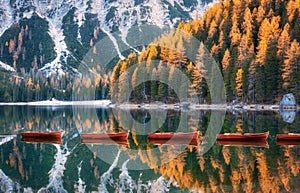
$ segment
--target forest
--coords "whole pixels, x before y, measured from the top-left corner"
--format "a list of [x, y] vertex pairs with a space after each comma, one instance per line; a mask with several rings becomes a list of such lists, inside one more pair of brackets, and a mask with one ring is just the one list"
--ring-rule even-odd
[[[182, 31], [199, 40], [198, 58], [201, 49], [200, 45], [204, 45], [216, 62], [222, 73], [225, 85], [227, 102], [238, 101], [248, 103], [259, 103], [274, 104], [279, 102], [283, 94], [293, 93], [299, 101], [300, 95], [300, 71], [298, 67], [300, 63], [300, 0], [229, 0], [217, 3], [208, 10], [200, 19], [196, 18], [186, 23], [182, 22], [178, 24], [177, 28], [155, 40], [138, 54], [134, 52], [130, 53], [126, 59], [118, 61], [112, 71], [102, 76], [98, 75], [87, 79], [76, 76], [71, 76], [68, 72], [64, 75], [52, 75], [46, 78], [37, 68], [52, 55], [39, 55], [44, 52], [42, 49], [51, 47], [51, 42], [42, 42], [50, 46], [45, 46], [41, 43], [34, 45], [35, 52], [29, 52], [21, 46], [30, 40], [30, 26], [19, 27], [15, 37], [11, 37], [1, 43], [1, 58], [6, 57], [19, 67], [23, 60], [27, 60], [28, 56], [32, 58], [32, 66], [17, 68], [17, 72], [9, 74], [5, 72], [1, 73], [0, 94], [0, 101], [24, 101], [45, 100], [53, 97], [63, 100], [87, 100], [92, 96], [98, 99], [113, 98], [116, 102], [120, 102], [118, 93], [122, 93], [122, 89], [128, 88], [133, 90], [130, 97], [131, 102], [139, 103], [144, 102], [161, 101], [167, 103], [176, 103], [180, 100], [172, 88], [168, 87], [168, 82], [177, 81], [182, 88], [178, 88], [179, 92], [187, 93], [187, 98], [193, 95], [197, 95], [200, 103], [211, 103], [210, 92], [205, 79], [205, 74], [195, 67], [198, 66], [184, 54], [189, 48], [189, 38], [177, 34]], [[100, 35], [93, 29], [86, 36], [86, 47], [93, 48]], [[160, 77], [165, 83], [157, 81], [148, 81], [131, 88], [134, 83], [145, 74], [150, 77]], [[176, 73], [177, 68], [191, 81], [193, 89], [184, 84]], [[95, 91], [95, 95], [84, 96], [84, 92], [88, 89]], [[130, 67], [134, 67], [133, 73], [128, 73], [121, 76]], [[67, 40], [68, 47], [73, 41]], [[75, 98], [71, 96], [82, 96]]]
[[[180, 23], [177, 29], [169, 34], [165, 34], [152, 44], [142, 51], [140, 55], [133, 53], [126, 59], [118, 63], [113, 71], [111, 79], [112, 83], [114, 83], [126, 69], [136, 63], [140, 63], [132, 75], [128, 74], [129, 83], [133, 84], [137, 77], [142, 72], [151, 76], [161, 76], [170, 82], [180, 79], [176, 75], [172, 69], [177, 68], [184, 72], [191, 82], [197, 92], [198, 97], [200, 98], [199, 102], [210, 102], [210, 97], [204, 74], [197, 69], [195, 64], [184, 55], [189, 45], [189, 38], [179, 35], [178, 31], [182, 30], [188, 34], [196, 38], [203, 43], [217, 63], [222, 72], [226, 89], [227, 102], [235, 100], [250, 103], [266, 103], [271, 104], [278, 103], [281, 99], [283, 94], [292, 93], [299, 99], [300, 95], [299, 77], [300, 51], [299, 43], [300, 39], [299, 6], [300, 1], [273, 1], [269, 0], [257, 1], [249, 1], [233, 0], [218, 3], [208, 10], [200, 20], [194, 20], [187, 23]], [[147, 82], [134, 88], [135, 92], [131, 98], [133, 101], [156, 100], [173, 101], [174, 95], [166, 85], [158, 82]], [[152, 61], [159, 60], [160, 62], [155, 68], [143, 69]], [[122, 90], [122, 85], [124, 81], [118, 81], [118, 89]], [[162, 71], [162, 66], [168, 67], [170, 71]], [[113, 90], [116, 84], [112, 84], [111, 84]], [[142, 61], [147, 61], [145, 66]], [[118, 95], [114, 98], [118, 99]]]

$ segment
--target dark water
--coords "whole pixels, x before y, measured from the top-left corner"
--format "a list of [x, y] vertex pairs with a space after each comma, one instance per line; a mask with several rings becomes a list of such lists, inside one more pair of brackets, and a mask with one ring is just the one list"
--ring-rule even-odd
[[[0, 111], [0, 135], [14, 135], [0, 140], [0, 192], [10, 191], [31, 192], [117, 192], [236, 192], [299, 192], [300, 152], [300, 148], [296, 146], [281, 146], [276, 144], [275, 137], [277, 133], [299, 132], [300, 120], [298, 114], [292, 124], [284, 122], [280, 114], [276, 112], [245, 112], [235, 113], [216, 111], [165, 111], [119, 110], [76, 107], [35, 107], [1, 106]], [[264, 144], [257, 144], [253, 146], [225, 146], [216, 144], [212, 136], [220, 132], [260, 132], [269, 131], [268, 145]], [[152, 133], [158, 131], [187, 132], [198, 131], [201, 139], [207, 135], [209, 140], [199, 145], [175, 144], [156, 145], [148, 143], [147, 133]], [[129, 132], [128, 143], [123, 145], [113, 144], [85, 144], [81, 143], [80, 133], [89, 133], [92, 132]], [[36, 143], [27, 143], [21, 141], [20, 133], [27, 131], [50, 131], [64, 131], [62, 144]], [[219, 129], [218, 125], [224, 118], [224, 122]]]

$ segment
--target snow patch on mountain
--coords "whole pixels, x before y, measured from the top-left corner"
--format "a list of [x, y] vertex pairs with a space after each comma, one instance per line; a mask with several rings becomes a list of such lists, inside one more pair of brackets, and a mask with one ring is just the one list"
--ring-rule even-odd
[[163, 5], [164, 4], [160, 1], [162, 0], [152, 0], [154, 1], [149, 1], [146, 5], [150, 7], [151, 7], [151, 11], [154, 13], [151, 17], [146, 20], [149, 22], [155, 24], [159, 27], [162, 28], [166, 25], [170, 24], [170, 21], [168, 19], [168, 11], [167, 6]]
[[42, 187], [42, 188], [38, 190], [38, 193], [45, 193], [50, 191], [54, 192], [67, 193], [63, 186], [63, 180], [62, 178], [64, 173], [65, 167], [65, 165], [67, 161], [67, 159], [71, 152], [68, 149], [66, 144], [63, 148], [59, 145], [54, 144], [55, 148], [56, 146], [57, 152], [55, 155], [55, 162], [53, 166], [49, 172], [49, 183], [46, 187]]
[[8, 0], [0, 0], [1, 5], [0, 8], [0, 21], [3, 21], [1, 22], [0, 23], [0, 36], [2, 36], [5, 31], [14, 23], [13, 15], [13, 11]]
[[86, 10], [87, 12], [88, 6], [87, 1], [83, 0], [79, 0], [74, 2], [74, 7], [76, 8], [75, 13], [74, 20], [77, 24], [78, 26], [77, 37], [78, 43], [79, 41], [82, 45], [81, 39], [81, 35], [80, 30], [81, 27], [84, 23], [86, 19], [85, 16]]
[[5, 136], [0, 136], [0, 146], [4, 144], [9, 142], [15, 138], [16, 138], [16, 135], [3, 135]]
[[117, 166], [121, 152], [120, 150], [119, 150], [113, 162], [107, 171], [103, 173], [101, 177], [100, 178], [100, 183], [98, 187], [98, 191], [101, 192], [105, 192], [105, 193], [107, 192], [108, 193], [107, 186], [109, 183], [110, 185], [114, 184], [113, 176], [112, 173], [113, 171]]
[[0, 61], [0, 68], [5, 69], [5, 70], [14, 72], [16, 70], [14, 68], [9, 65], [4, 63]]
[[127, 163], [131, 160], [129, 159], [123, 163], [121, 168], [121, 172], [119, 176], [119, 183], [117, 183], [116, 191], [119, 192], [127, 192], [131, 190], [137, 189], [137, 186], [135, 182], [129, 174], [127, 167]]
[[80, 176], [82, 168], [82, 160], [77, 167], [78, 169], [78, 180], [76, 184], [74, 186], [76, 192], [79, 193], [83, 193], [87, 191], [85, 191], [86, 187], [85, 182], [82, 180]]
[[1, 192], [13, 192], [17, 191], [20, 192], [20, 184], [13, 182], [0, 168], [0, 188]]
[[99, 23], [99, 26], [104, 33], [109, 37], [113, 44], [118, 54], [119, 58], [123, 60], [125, 58], [121, 53], [119, 46], [116, 39], [112, 34], [112, 30], [113, 24], [112, 22], [106, 22], [106, 17], [108, 14], [113, 5], [114, 4], [109, 4], [104, 0], [100, 0], [98, 1], [93, 1], [92, 6], [91, 13], [96, 14], [97, 14]]

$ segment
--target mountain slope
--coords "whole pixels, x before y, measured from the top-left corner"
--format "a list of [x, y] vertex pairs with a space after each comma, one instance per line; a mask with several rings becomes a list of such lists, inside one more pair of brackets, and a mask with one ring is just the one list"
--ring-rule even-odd
[[[77, 1], [51, 0], [16, 0], [12, 1], [8, 0], [0, 0], [0, 40], [1, 50], [0, 61], [14, 68], [18, 71], [24, 66], [27, 72], [35, 65], [48, 75], [55, 73], [64, 74], [68, 69], [72, 71], [76, 72], [76, 68], [83, 56], [92, 45], [91, 42], [95, 43], [101, 39], [94, 32], [103, 36], [107, 36], [112, 40], [120, 58], [125, 58], [118, 49], [118, 41], [111, 33], [115, 31], [120, 31], [121, 41], [128, 45], [126, 38], [129, 29], [135, 25], [140, 25], [144, 23], [153, 24], [159, 27], [176, 25], [181, 20], [187, 20], [192, 18], [197, 14], [201, 15], [208, 6], [204, 6], [205, 2], [181, 0], [127, 0], [123, 1], [111, 0], [81, 0]], [[27, 41], [33, 41], [32, 45], [39, 45], [39, 41], [43, 42], [46, 41], [48, 45], [43, 45], [39, 54], [35, 53], [38, 46], [29, 46]], [[31, 34], [30, 40], [22, 31], [28, 25], [31, 31], [36, 31], [36, 34]], [[43, 24], [37, 28], [35, 26], [29, 26], [35, 20], [42, 20], [38, 22]], [[24, 51], [34, 53], [24, 58]], [[43, 34], [43, 38], [39, 37], [39, 32]], [[46, 53], [52, 56], [48, 56], [43, 57]], [[21, 37], [22, 41], [18, 41]], [[72, 28], [72, 31], [67, 29]], [[9, 33], [14, 30], [14, 33]]]

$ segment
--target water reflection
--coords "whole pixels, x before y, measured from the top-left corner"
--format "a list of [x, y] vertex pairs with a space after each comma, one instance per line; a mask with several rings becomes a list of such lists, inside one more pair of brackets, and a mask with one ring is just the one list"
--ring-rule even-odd
[[[270, 131], [269, 147], [227, 146], [214, 144], [208, 152], [201, 156], [201, 145], [175, 145], [169, 144], [161, 145], [149, 144], [145, 133], [159, 131], [177, 131], [180, 121], [180, 117], [185, 116], [187, 120], [187, 126], [183, 128], [183, 132], [199, 131], [200, 135], [205, 135], [207, 130], [211, 113], [210, 111], [160, 111], [162, 120], [153, 123], [149, 118], [154, 113], [134, 110], [120, 110], [113, 113], [111, 109], [80, 109], [80, 114], [71, 108], [1, 107], [0, 112], [0, 135], [11, 135], [2, 138], [4, 142], [0, 146], [0, 181], [1, 191], [6, 190], [43, 192], [47, 191], [62, 192], [89, 192], [93, 191], [108, 192], [133, 190], [135, 192], [171, 192], [175, 190], [182, 190], [209, 192], [299, 192], [300, 150], [298, 146], [276, 145], [275, 138], [276, 133], [298, 132], [299, 116], [295, 116], [295, 121], [291, 124], [284, 122], [279, 114], [272, 112], [246, 112], [233, 114], [227, 113], [225, 117], [225, 121], [221, 132], [259, 132]], [[128, 144], [122, 145], [114, 144], [110, 145], [92, 144], [88, 145], [80, 143], [80, 132], [127, 132], [129, 127], [130, 133]], [[57, 144], [29, 143], [21, 142], [19, 133], [25, 131], [65, 131], [61, 146]], [[133, 116], [137, 123], [128, 121], [127, 116]], [[142, 171], [131, 169], [134, 167], [148, 168]], [[111, 163], [99, 158], [104, 156], [110, 159]], [[151, 123], [148, 128], [142, 125], [146, 122]]]

